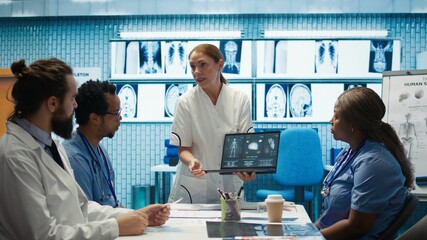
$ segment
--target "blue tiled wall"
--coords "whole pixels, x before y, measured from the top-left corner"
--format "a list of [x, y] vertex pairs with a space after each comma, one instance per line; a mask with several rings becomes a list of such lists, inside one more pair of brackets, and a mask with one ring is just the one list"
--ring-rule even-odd
[[[0, 68], [8, 68], [12, 61], [23, 58], [29, 63], [39, 58], [56, 57], [64, 60], [74, 67], [98, 67], [102, 69], [103, 79], [109, 79], [109, 40], [116, 38], [118, 31], [146, 31], [243, 30], [246, 38], [259, 38], [264, 29], [301, 30], [377, 30], [389, 29], [391, 37], [402, 38], [402, 59], [401, 68], [406, 70], [415, 69], [416, 63], [416, 54], [426, 50], [426, 14], [272, 14], [244, 15], [163, 15], [112, 17], [50, 17], [28, 18], [0, 18]], [[154, 174], [150, 172], [150, 166], [161, 164], [164, 153], [163, 139], [169, 136], [170, 123], [126, 123], [121, 125], [120, 130], [113, 139], [107, 139], [103, 142], [107, 148], [117, 173], [117, 190], [119, 199], [127, 206], [131, 206], [131, 186], [135, 184], [154, 185]], [[325, 123], [319, 124], [270, 124], [256, 124], [255, 128], [290, 128], [298, 125], [317, 128], [322, 141], [323, 157], [325, 163], [329, 161], [329, 148], [341, 147], [341, 143], [334, 141], [329, 131], [329, 124]], [[247, 195], [251, 201], [255, 189], [259, 187], [268, 187], [273, 184], [268, 177], [259, 177], [257, 181], [250, 184]], [[421, 205], [419, 211], [424, 215], [427, 211], [425, 206]]]

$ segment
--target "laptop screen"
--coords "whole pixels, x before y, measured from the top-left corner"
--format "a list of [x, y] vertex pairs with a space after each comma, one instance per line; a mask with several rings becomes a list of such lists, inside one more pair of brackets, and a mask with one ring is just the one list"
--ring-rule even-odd
[[221, 165], [221, 171], [228, 172], [232, 171], [239, 172], [276, 173], [278, 153], [280, 138], [280, 131], [273, 132], [242, 133], [230, 134], [225, 134]]

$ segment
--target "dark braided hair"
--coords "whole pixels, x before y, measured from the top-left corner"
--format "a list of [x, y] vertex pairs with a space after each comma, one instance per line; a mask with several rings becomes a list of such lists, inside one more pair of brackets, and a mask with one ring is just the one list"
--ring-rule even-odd
[[412, 165], [406, 156], [405, 153], [404, 147], [395, 131], [391, 125], [382, 121], [383, 118], [386, 112], [386, 108], [380, 96], [371, 89], [364, 87], [358, 87], [347, 90], [338, 97], [336, 105], [339, 106], [343, 119], [351, 123], [354, 128], [359, 130], [366, 134], [367, 137], [383, 144], [392, 154], [396, 159], [401, 167], [403, 174], [406, 178], [405, 185], [409, 191], [410, 190], [414, 189], [414, 170]]

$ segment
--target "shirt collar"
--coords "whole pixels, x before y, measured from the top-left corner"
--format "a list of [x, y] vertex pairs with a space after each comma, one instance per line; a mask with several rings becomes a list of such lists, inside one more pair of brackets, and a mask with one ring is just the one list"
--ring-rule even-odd
[[52, 145], [52, 139], [50, 134], [39, 128], [35, 125], [30, 122], [24, 118], [19, 118], [15, 117], [13, 121], [25, 130], [31, 135], [39, 142], [45, 145], [50, 146]]

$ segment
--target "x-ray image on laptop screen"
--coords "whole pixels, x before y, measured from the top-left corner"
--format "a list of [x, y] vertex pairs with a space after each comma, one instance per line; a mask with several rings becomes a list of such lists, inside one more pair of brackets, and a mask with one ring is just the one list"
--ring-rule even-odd
[[221, 170], [226, 170], [231, 169], [239, 171], [253, 171], [263, 173], [275, 173], [276, 171], [278, 152], [280, 135], [280, 131], [275, 132], [244, 133], [236, 134], [225, 134], [223, 153], [222, 157]]

